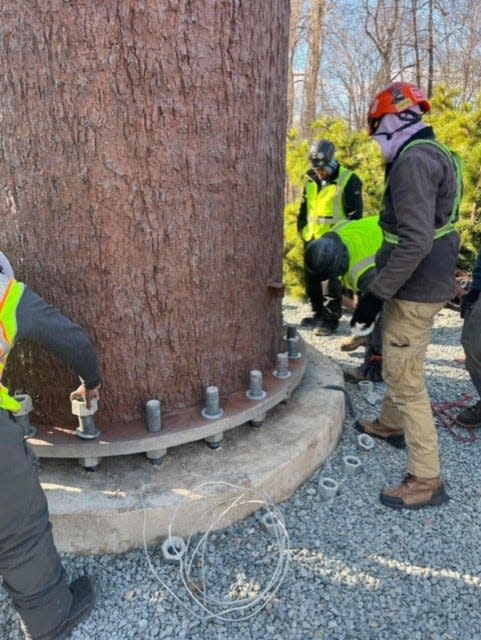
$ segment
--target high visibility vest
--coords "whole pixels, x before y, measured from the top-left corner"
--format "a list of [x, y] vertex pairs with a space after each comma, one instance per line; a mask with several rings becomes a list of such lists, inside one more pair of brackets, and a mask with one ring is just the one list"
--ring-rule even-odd
[[345, 288], [354, 292], [359, 292], [359, 280], [364, 273], [375, 266], [375, 255], [381, 246], [383, 238], [383, 233], [379, 223], [379, 215], [375, 215], [351, 221], [347, 220], [337, 223], [330, 231], [336, 233], [348, 250], [349, 263], [347, 272], [340, 278], [341, 282]]
[[8, 389], [1, 384], [1, 381], [6, 364], [8, 355], [14, 343], [17, 331], [16, 311], [20, 300], [24, 291], [24, 285], [11, 278], [0, 277], [0, 408], [12, 412], [16, 412], [20, 410], [21, 406], [19, 402], [9, 395]]
[[[455, 231], [455, 225], [459, 216], [459, 208], [463, 193], [463, 165], [461, 157], [455, 152], [451, 150], [445, 145], [434, 140], [430, 139], [419, 139], [411, 142], [402, 150], [400, 156], [408, 149], [421, 144], [431, 144], [438, 148], [448, 156], [452, 163], [455, 171], [456, 179], [456, 192], [451, 213], [447, 223], [435, 229], [434, 234], [434, 240], [438, 239], [446, 235]], [[399, 240], [399, 235], [383, 230], [385, 242], [392, 244], [398, 244]], [[389, 180], [387, 180], [384, 192], [386, 191]]]
[[301, 236], [305, 242], [320, 238], [331, 229], [334, 224], [346, 218], [343, 202], [343, 192], [348, 181], [353, 172], [343, 167], [340, 167], [337, 182], [326, 186], [319, 190], [317, 184], [312, 178], [308, 177], [305, 184], [305, 193], [307, 209], [307, 225], [302, 229]]

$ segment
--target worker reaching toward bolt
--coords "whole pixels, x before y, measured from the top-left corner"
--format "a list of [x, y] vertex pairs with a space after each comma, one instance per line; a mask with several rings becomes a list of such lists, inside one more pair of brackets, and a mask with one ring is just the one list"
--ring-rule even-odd
[[[369, 216], [358, 220], [338, 222], [330, 231], [317, 240], [312, 241], [307, 248], [305, 254], [306, 270], [321, 281], [337, 278], [344, 290], [357, 294], [367, 292], [369, 285], [376, 275], [375, 256], [382, 243], [382, 233], [379, 223], [379, 216]], [[368, 338], [364, 361], [360, 367], [347, 369], [343, 372], [345, 380], [357, 382], [363, 380], [382, 381], [381, 368], [382, 358], [381, 325], [380, 316], [376, 321]]]
[[[11, 597], [15, 608], [20, 616], [26, 639], [34, 640], [52, 640], [69, 637], [70, 632], [92, 609], [94, 598], [92, 583], [88, 576], [81, 576], [69, 585], [53, 541], [46, 498], [39, 481], [35, 456], [24, 439], [24, 428], [14, 421], [11, 414], [19, 410], [20, 405], [9, 393], [7, 388], [0, 384], [0, 512], [0, 573], [3, 579], [3, 585]], [[89, 338], [82, 328], [65, 317], [54, 307], [48, 304], [27, 286], [4, 274], [0, 274], [0, 315], [1, 331], [0, 379], [6, 364], [8, 354], [16, 341], [25, 338], [43, 345], [47, 350], [72, 367], [82, 380], [82, 384], [73, 394], [80, 396], [88, 403], [99, 395], [100, 378], [98, 361]]]
[[459, 159], [446, 147], [435, 140], [433, 129], [422, 122], [423, 114], [430, 110], [430, 105], [422, 90], [412, 84], [396, 82], [390, 84], [373, 98], [368, 111], [369, 133], [379, 144], [386, 163], [386, 174], [380, 221], [384, 239], [376, 258], [377, 274], [361, 297], [351, 319], [351, 324], [370, 325], [382, 309], [383, 375], [387, 388], [379, 418], [373, 421], [358, 420], [355, 426], [358, 431], [367, 433], [397, 447], [406, 445], [408, 450], [408, 474], [398, 486], [381, 492], [380, 499], [385, 506], [398, 509], [411, 509], [427, 505], [438, 506], [449, 500], [441, 477], [437, 436], [424, 377], [424, 360], [435, 316], [447, 301], [453, 297], [459, 238], [454, 226], [457, 219], [462, 191], [462, 174]]

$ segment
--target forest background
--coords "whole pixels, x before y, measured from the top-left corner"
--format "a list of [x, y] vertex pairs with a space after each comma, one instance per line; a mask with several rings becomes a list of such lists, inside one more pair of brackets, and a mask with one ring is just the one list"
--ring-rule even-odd
[[377, 144], [367, 136], [366, 115], [370, 99], [384, 85], [397, 80], [412, 82], [423, 88], [431, 100], [432, 109], [425, 121], [434, 127], [437, 139], [459, 153], [464, 163], [464, 193], [458, 226], [461, 238], [459, 267], [469, 271], [473, 266], [481, 240], [481, 3], [474, 0], [292, 0], [289, 49], [288, 120], [284, 279], [288, 293], [302, 298], [303, 248], [296, 226], [305, 173], [308, 167], [307, 154], [311, 142], [325, 137], [336, 145], [336, 156], [341, 164], [355, 171], [363, 182], [364, 215], [379, 213], [384, 179], [383, 161]]

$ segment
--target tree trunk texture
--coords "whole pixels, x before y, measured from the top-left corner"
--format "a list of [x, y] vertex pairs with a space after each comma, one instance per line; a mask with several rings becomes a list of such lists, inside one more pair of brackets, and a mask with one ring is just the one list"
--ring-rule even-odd
[[299, 33], [302, 4], [302, 0], [291, 0], [290, 5], [290, 17], [289, 40], [288, 73], [287, 96], [287, 128], [289, 129], [293, 126], [295, 117], [295, 97], [296, 93], [295, 82], [295, 74], [294, 61], [297, 48], [299, 41]]
[[[0, 172], [2, 227], [0, 247], [10, 259], [18, 277], [87, 330], [96, 347], [103, 373], [102, 403], [98, 423], [140, 419], [146, 399], [160, 398], [166, 410], [203, 403], [204, 387], [215, 384], [223, 395], [248, 386], [250, 369], [272, 370], [278, 349], [281, 319], [280, 300], [268, 283], [281, 280], [283, 198], [289, 10], [288, 0], [252, 3], [239, 0], [160, 0], [87, 2], [3, 0], [0, 10]], [[26, 345], [10, 357], [7, 384], [32, 395], [40, 416], [52, 424], [72, 419], [68, 394], [78, 381], [63, 365]]]
[[312, 4], [309, 25], [309, 50], [307, 66], [304, 83], [304, 97], [301, 121], [301, 130], [303, 137], [311, 139], [311, 126], [316, 118], [316, 103], [318, 82], [321, 57], [321, 41], [322, 29], [325, 6], [324, 0], [312, 0]]

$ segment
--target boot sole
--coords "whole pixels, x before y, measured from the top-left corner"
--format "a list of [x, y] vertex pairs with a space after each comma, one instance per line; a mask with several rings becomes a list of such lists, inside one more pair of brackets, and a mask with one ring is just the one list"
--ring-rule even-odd
[[474, 429], [480, 427], [481, 427], [481, 421], [474, 423], [469, 424], [458, 420], [459, 419], [455, 418], [455, 423], [461, 427], [467, 429]]
[[444, 485], [435, 491], [432, 497], [428, 502], [410, 505], [405, 504], [401, 499], [385, 495], [381, 491], [380, 496], [380, 502], [385, 506], [398, 510], [406, 509], [415, 510], [430, 506], [440, 506], [447, 503], [452, 498], [447, 494]]
[[402, 449], [406, 448], [405, 439], [403, 435], [399, 436], [392, 436], [384, 437], [371, 432], [365, 430], [363, 426], [357, 420], [354, 425], [355, 430], [361, 433], [365, 433], [370, 436], [378, 439], [382, 441], [387, 443], [395, 448]]

